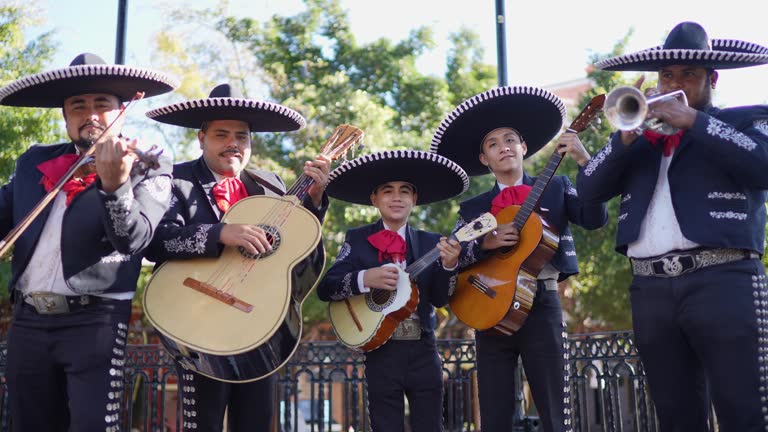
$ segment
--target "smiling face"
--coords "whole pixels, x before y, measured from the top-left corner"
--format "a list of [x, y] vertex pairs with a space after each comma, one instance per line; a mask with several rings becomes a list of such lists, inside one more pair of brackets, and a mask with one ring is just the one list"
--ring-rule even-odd
[[658, 72], [658, 90], [662, 93], [667, 93], [681, 89], [684, 91], [690, 107], [700, 110], [705, 107], [711, 105], [711, 90], [715, 87], [718, 77], [718, 73], [714, 70], [709, 75], [707, 69], [698, 66], [682, 65], [671, 65], [660, 68]]
[[370, 196], [372, 205], [379, 210], [382, 220], [391, 228], [396, 229], [406, 224], [411, 211], [417, 200], [417, 194], [413, 185], [406, 182], [395, 181], [382, 184], [376, 188]]
[[[99, 93], [72, 96], [66, 99], [63, 105], [63, 114], [68, 136], [77, 146], [83, 149], [87, 149], [117, 117], [121, 110], [121, 104], [118, 98], [114, 95]], [[123, 125], [124, 116], [114, 124], [110, 130], [111, 134], [118, 135]]]
[[522, 173], [523, 167], [523, 158], [527, 151], [527, 147], [518, 132], [511, 128], [499, 128], [492, 131], [485, 136], [482, 143], [482, 149], [478, 159], [495, 174], [517, 174]]
[[208, 167], [214, 172], [227, 177], [233, 177], [239, 175], [240, 171], [246, 166], [251, 155], [251, 145], [250, 130], [247, 123], [235, 120], [216, 120], [207, 122], [205, 129], [198, 132], [198, 136], [204, 159]]

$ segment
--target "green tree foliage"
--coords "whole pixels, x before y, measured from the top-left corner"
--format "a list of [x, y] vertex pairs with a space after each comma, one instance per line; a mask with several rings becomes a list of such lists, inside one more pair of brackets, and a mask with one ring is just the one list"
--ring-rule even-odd
[[[50, 62], [55, 50], [55, 45], [52, 41], [52, 33], [45, 33], [30, 41], [25, 40], [24, 30], [35, 24], [39, 15], [32, 4], [12, 1], [0, 4], [0, 86], [4, 86], [12, 81], [27, 75], [39, 72]], [[60, 111], [56, 110], [9, 107], [0, 106], [0, 183], [5, 184], [15, 168], [16, 159], [31, 145], [38, 143], [50, 144], [60, 140], [59, 127]], [[0, 264], [0, 300], [7, 297], [7, 286], [10, 273], [10, 262], [7, 257]]]
[[[430, 28], [414, 29], [405, 40], [393, 41], [383, 38], [363, 44], [357, 41], [350, 29], [349, 18], [337, 0], [306, 0], [306, 10], [291, 16], [274, 16], [265, 22], [226, 14], [226, 2], [214, 10], [172, 12], [171, 29], [159, 35], [155, 57], [171, 65], [191, 52], [211, 66], [210, 71], [184, 62], [184, 73], [200, 77], [195, 83], [205, 83], [204, 94], [216, 82], [228, 81], [242, 86], [246, 94], [264, 94], [266, 99], [277, 101], [302, 113], [308, 120], [308, 126], [300, 132], [284, 134], [255, 134], [253, 164], [279, 173], [289, 185], [300, 171], [303, 161], [313, 158], [338, 124], [352, 124], [365, 130], [366, 152], [390, 149], [428, 149], [432, 134], [444, 115], [454, 108], [454, 103], [495, 85], [494, 68], [480, 63], [482, 53], [477, 46], [477, 36], [464, 29], [451, 36], [453, 48], [448, 59], [447, 77], [427, 75], [418, 71], [415, 64], [418, 57], [434, 45]], [[324, 240], [330, 264], [335, 256], [348, 228], [376, 220], [375, 209], [333, 201], [324, 224]], [[456, 201], [417, 209], [412, 216], [416, 225], [439, 232], [450, 232], [455, 222]], [[325, 319], [325, 307], [312, 294], [304, 309], [307, 320]], [[243, 73], [242, 64], [248, 64], [247, 73]]]

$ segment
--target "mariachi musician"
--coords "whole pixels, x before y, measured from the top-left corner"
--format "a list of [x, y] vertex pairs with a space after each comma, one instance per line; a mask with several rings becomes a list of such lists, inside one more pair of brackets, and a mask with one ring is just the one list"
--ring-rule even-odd
[[95, 54], [80, 54], [65, 68], [40, 73], [19, 79], [0, 89], [0, 104], [9, 106], [61, 108], [70, 142], [53, 145], [34, 145], [18, 158], [14, 174], [0, 190], [0, 234], [6, 236], [64, 176], [84, 152], [94, 151], [94, 170], [78, 170], [16, 241], [9, 286], [14, 309], [8, 341], [8, 359], [6, 372], [12, 428], [15, 432], [40, 431], [116, 431], [120, 429], [119, 413], [123, 412], [123, 371], [129, 316], [144, 251], [169, 203], [171, 185], [171, 160], [161, 155], [155, 169], [139, 170], [133, 149], [143, 149], [138, 141], [121, 137], [124, 103], [133, 99], [139, 91], [150, 97], [170, 91], [178, 85], [174, 79], [155, 71], [120, 65], [108, 65]]
[[396, 150], [369, 154], [348, 162], [332, 171], [328, 192], [332, 197], [352, 203], [377, 207], [380, 218], [377, 222], [348, 230], [338, 256], [318, 287], [318, 295], [322, 301], [342, 301], [353, 296], [379, 290], [397, 291], [398, 269], [384, 264], [393, 263], [403, 269], [437, 246], [441, 257], [416, 278], [419, 299], [416, 311], [397, 326], [389, 341], [382, 346], [366, 354], [364, 363], [368, 394], [368, 405], [372, 430], [376, 432], [391, 432], [404, 431], [404, 394], [409, 400], [411, 430], [415, 432], [442, 432], [442, 366], [437, 350], [434, 332], [436, 321], [434, 308], [446, 306], [450, 286], [455, 285], [460, 245], [456, 240], [414, 228], [408, 222], [412, 207], [451, 198], [463, 192], [468, 187], [468, 177], [460, 167], [448, 159], [421, 151]]
[[[571, 431], [566, 342], [566, 326], [563, 320], [557, 284], [578, 272], [576, 252], [568, 223], [574, 223], [588, 229], [600, 228], [608, 221], [605, 204], [586, 205], [579, 198], [567, 176], [554, 176], [542, 196], [537, 212], [560, 233], [559, 248], [552, 259], [539, 274], [535, 299], [524, 326], [513, 335], [502, 334], [494, 329], [476, 332], [479, 394], [482, 429], [487, 432], [505, 432], [513, 429], [513, 399], [509, 390], [515, 388], [515, 370], [520, 355], [545, 432]], [[522, 205], [536, 179], [524, 171], [523, 160], [533, 155], [553, 138], [562, 125], [565, 109], [558, 97], [543, 89], [522, 86], [496, 88], [475, 96], [463, 102], [443, 121], [434, 137], [431, 150], [453, 160], [464, 168], [470, 176], [492, 174], [496, 180], [491, 190], [462, 202], [460, 206], [457, 229], [482, 213], [490, 211], [495, 215], [509, 205]], [[462, 253], [460, 269], [466, 268], [499, 248], [515, 246], [519, 240], [519, 233], [512, 223], [500, 224], [496, 230], [469, 244]], [[571, 132], [562, 134], [557, 143], [559, 152], [570, 155], [581, 167], [591, 158], [576, 134]]]
[[[176, 164], [173, 170], [173, 193], [170, 207], [160, 224], [148, 254], [158, 264], [168, 260], [218, 257], [226, 246], [242, 247], [245, 252], [255, 255], [268, 251], [272, 246], [265, 230], [256, 225], [220, 222], [226, 211], [240, 199], [255, 195], [280, 196], [287, 191], [283, 182], [275, 173], [245, 168], [251, 158], [251, 133], [256, 132], [276, 132], [298, 130], [307, 123], [298, 112], [279, 104], [243, 98], [239, 90], [228, 84], [221, 84], [213, 89], [207, 98], [191, 100], [152, 110], [147, 115], [154, 120], [168, 124], [197, 129], [202, 156], [198, 159]], [[228, 431], [268, 431], [272, 425], [276, 374], [252, 382], [230, 383], [207, 377], [180, 365], [183, 426], [188, 430], [221, 431], [226, 410]], [[304, 164], [304, 174], [315, 180], [302, 204], [322, 222], [328, 206], [328, 199], [324, 191], [328, 181], [330, 162], [321, 156]], [[226, 331], [246, 331], [242, 329], [226, 329]]]

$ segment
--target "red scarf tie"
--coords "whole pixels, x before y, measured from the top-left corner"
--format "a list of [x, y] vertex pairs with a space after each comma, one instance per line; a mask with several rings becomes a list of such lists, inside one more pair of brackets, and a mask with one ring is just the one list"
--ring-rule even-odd
[[229, 208], [241, 199], [248, 197], [248, 193], [242, 181], [236, 177], [229, 177], [224, 180], [216, 184], [212, 189], [213, 195], [217, 205], [222, 212], [226, 212]]
[[[37, 165], [37, 169], [43, 174], [40, 183], [48, 193], [80, 157], [75, 154], [65, 154], [53, 159], [48, 160]], [[71, 178], [62, 186], [62, 191], [66, 193], [66, 204], [69, 205], [73, 198], [96, 180], [97, 174], [93, 173], [80, 178]]]
[[404, 262], [406, 258], [406, 244], [402, 237], [397, 233], [386, 229], [383, 229], [378, 232], [368, 237], [368, 241], [374, 248], [378, 250], [378, 259], [380, 263], [387, 259], [393, 262], [398, 263]]
[[505, 208], [511, 205], [521, 205], [527, 197], [532, 187], [524, 184], [506, 187], [493, 199], [491, 206], [491, 213], [495, 216]]
[[664, 145], [664, 156], [668, 158], [679, 145], [681, 138], [684, 132], [681, 128], [677, 133], [670, 135], [659, 134], [659, 133], [649, 130], [644, 131], [643, 136], [655, 147], [660, 140]]

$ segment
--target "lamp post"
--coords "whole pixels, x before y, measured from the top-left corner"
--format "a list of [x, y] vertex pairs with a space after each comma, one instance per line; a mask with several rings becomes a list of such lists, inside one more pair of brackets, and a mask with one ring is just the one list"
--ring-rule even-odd
[[496, 8], [496, 25], [497, 47], [497, 80], [499, 86], [507, 86], [506, 46], [505, 23], [505, 15], [504, 6], [505, 0], [495, 0]]
[[125, 64], [125, 42], [127, 23], [127, 6], [128, 0], [119, 0], [118, 5], [118, 11], [116, 37], [115, 58], [115, 64]]

